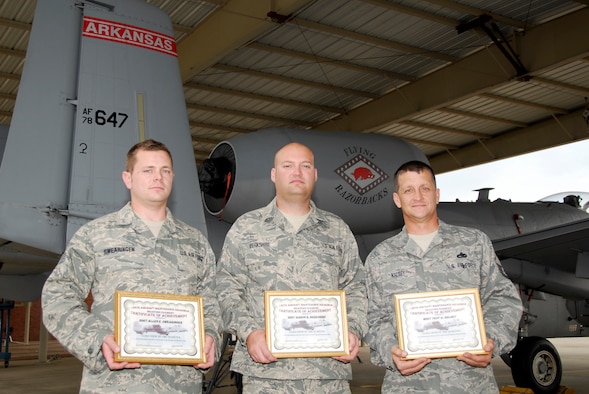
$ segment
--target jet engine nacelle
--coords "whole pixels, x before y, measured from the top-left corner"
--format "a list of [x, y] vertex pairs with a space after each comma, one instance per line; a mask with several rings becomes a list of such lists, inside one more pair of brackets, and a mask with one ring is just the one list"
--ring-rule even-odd
[[209, 213], [220, 216], [223, 220], [231, 223], [243, 213], [266, 205], [275, 196], [275, 189], [270, 177], [276, 151], [290, 142], [299, 142], [309, 147], [314, 153], [319, 178], [312, 197], [317, 206], [335, 213], [344, 219], [355, 234], [379, 233], [402, 227], [403, 221], [401, 213], [392, 202], [394, 173], [401, 164], [411, 160], [428, 161], [425, 155], [412, 144], [391, 136], [363, 133], [289, 129], [268, 129], [239, 136], [218, 144], [199, 169], [199, 177], [205, 207]]

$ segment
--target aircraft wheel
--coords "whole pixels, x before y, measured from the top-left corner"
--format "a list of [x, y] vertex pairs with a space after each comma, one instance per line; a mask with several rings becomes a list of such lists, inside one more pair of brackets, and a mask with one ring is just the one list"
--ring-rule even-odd
[[514, 382], [518, 387], [529, 388], [533, 390], [535, 394], [542, 393], [556, 393], [560, 385], [562, 374], [562, 368], [559, 355], [555, 347], [546, 339], [539, 337], [527, 337], [520, 340], [511, 354], [511, 369]]

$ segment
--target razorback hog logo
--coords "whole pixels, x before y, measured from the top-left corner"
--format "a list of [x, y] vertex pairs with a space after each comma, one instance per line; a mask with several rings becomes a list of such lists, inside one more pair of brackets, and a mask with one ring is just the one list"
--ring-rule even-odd
[[362, 179], [360, 180], [372, 179], [375, 177], [373, 173], [369, 168], [365, 167], [359, 167], [354, 170], [353, 175], [355, 179], [355, 180]]
[[335, 172], [344, 179], [346, 183], [352, 187], [359, 195], [363, 195], [381, 184], [390, 177], [387, 174], [369, 159], [362, 154], [358, 154], [347, 161], [347, 162], [336, 168]]

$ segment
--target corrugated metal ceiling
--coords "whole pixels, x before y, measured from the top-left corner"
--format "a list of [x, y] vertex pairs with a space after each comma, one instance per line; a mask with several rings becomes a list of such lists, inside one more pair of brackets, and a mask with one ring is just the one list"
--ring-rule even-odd
[[[409, 140], [425, 152], [439, 173], [587, 138], [589, 134], [583, 114], [589, 94], [589, 1], [539, 0], [279, 0], [269, 2], [265, 0], [148, 0], [169, 14], [174, 24], [196, 159], [199, 164], [218, 142], [236, 135], [268, 127], [287, 127], [328, 129], [389, 134]], [[0, 1], [0, 123], [10, 123], [35, 7], [35, 0]], [[519, 69], [498, 49], [489, 32], [503, 45], [509, 44], [521, 65]], [[460, 33], [459, 25], [481, 23]]]

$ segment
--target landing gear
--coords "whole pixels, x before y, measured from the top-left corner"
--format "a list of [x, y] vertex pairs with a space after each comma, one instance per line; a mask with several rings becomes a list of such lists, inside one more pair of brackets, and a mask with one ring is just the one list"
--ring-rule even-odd
[[560, 386], [562, 375], [562, 368], [559, 355], [555, 347], [547, 340], [543, 338], [534, 336], [522, 338], [511, 353], [511, 361], [510, 365], [514, 382], [518, 387], [529, 388], [533, 390], [535, 394], [542, 393], [556, 393]]

